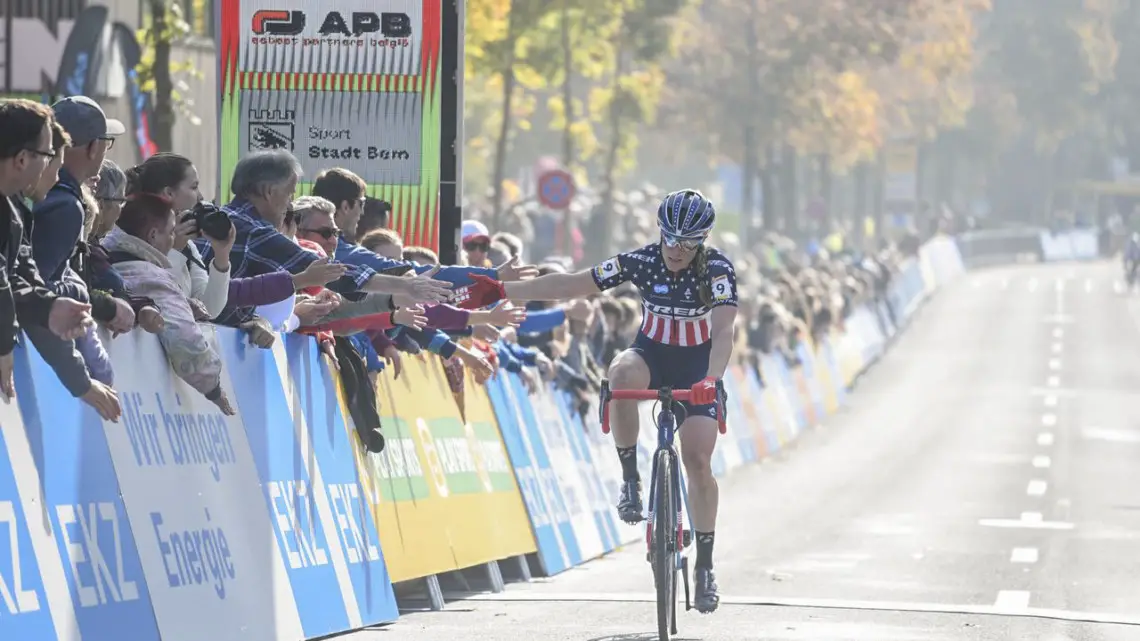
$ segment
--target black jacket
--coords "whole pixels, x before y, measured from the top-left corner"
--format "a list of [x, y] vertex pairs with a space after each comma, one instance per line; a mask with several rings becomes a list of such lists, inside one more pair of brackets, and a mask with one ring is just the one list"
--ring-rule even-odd
[[47, 327], [51, 309], [57, 296], [46, 288], [32, 257], [32, 250], [25, 231], [25, 223], [30, 220], [30, 213], [21, 201], [14, 198], [0, 197], [0, 272], [0, 355], [7, 355], [13, 351], [21, 325]]

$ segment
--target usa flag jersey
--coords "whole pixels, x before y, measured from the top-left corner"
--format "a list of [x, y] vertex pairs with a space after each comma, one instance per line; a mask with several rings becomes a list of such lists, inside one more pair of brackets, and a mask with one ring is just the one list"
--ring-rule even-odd
[[684, 347], [701, 345], [711, 340], [711, 308], [721, 306], [736, 306], [738, 301], [734, 267], [725, 255], [715, 248], [708, 247], [708, 277], [712, 295], [712, 307], [705, 306], [700, 300], [698, 288], [698, 275], [693, 264], [676, 275], [666, 267], [660, 243], [655, 243], [632, 251], [619, 254], [597, 265], [592, 271], [595, 282], [601, 290], [608, 290], [628, 281], [637, 286], [643, 301], [643, 321], [639, 333], [654, 342]]

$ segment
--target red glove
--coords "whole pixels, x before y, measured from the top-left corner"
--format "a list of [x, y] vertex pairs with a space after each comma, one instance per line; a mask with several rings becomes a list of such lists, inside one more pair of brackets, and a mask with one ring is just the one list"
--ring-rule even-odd
[[717, 402], [716, 386], [718, 379], [714, 377], [707, 377], [691, 387], [690, 405], [705, 405]]
[[455, 290], [451, 304], [464, 309], [479, 309], [507, 298], [504, 283], [480, 274], [470, 274], [473, 284]]

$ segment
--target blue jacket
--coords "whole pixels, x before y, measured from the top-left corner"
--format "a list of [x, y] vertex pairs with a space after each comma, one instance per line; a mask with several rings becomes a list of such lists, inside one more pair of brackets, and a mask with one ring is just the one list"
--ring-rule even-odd
[[49, 192], [44, 200], [36, 204], [32, 210], [32, 226], [31, 241], [34, 260], [49, 288], [61, 295], [86, 302], [87, 294], [84, 286], [82, 294], [75, 289], [74, 281], [83, 282], [76, 274], [73, 280], [64, 276], [71, 271], [68, 264], [82, 236], [85, 213], [83, 207], [79, 182], [65, 167], [59, 170], [59, 180]]
[[[412, 265], [417, 273], [422, 273], [432, 269], [433, 265], [422, 265], [388, 259], [357, 245], [340, 238], [335, 253], [335, 260], [349, 265], [366, 266], [377, 272], [382, 272], [396, 267]], [[453, 266], [446, 266], [441, 268], [434, 279], [452, 283], [456, 288], [471, 284], [470, 274], [481, 274], [497, 280], [497, 271], [492, 268], [488, 268]]]

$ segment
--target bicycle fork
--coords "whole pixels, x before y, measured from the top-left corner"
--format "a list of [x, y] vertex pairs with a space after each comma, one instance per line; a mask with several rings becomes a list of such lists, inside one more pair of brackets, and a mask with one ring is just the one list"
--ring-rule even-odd
[[[674, 489], [674, 497], [673, 512], [675, 516], [675, 537], [669, 551], [678, 556], [677, 566], [681, 571], [685, 596], [686, 611], [692, 609], [690, 582], [688, 568], [688, 557], [682, 552], [692, 543], [692, 528], [684, 529], [683, 510], [688, 513], [688, 503], [687, 489], [682, 481], [679, 458], [673, 449], [669, 447], [672, 464], [670, 484]], [[646, 523], [647, 560], [653, 564], [653, 536], [655, 521], [658, 516], [655, 511], [656, 501], [656, 484], [653, 480], [658, 476], [658, 457], [654, 456], [652, 461], [650, 489], [648, 500], [648, 516]]]

